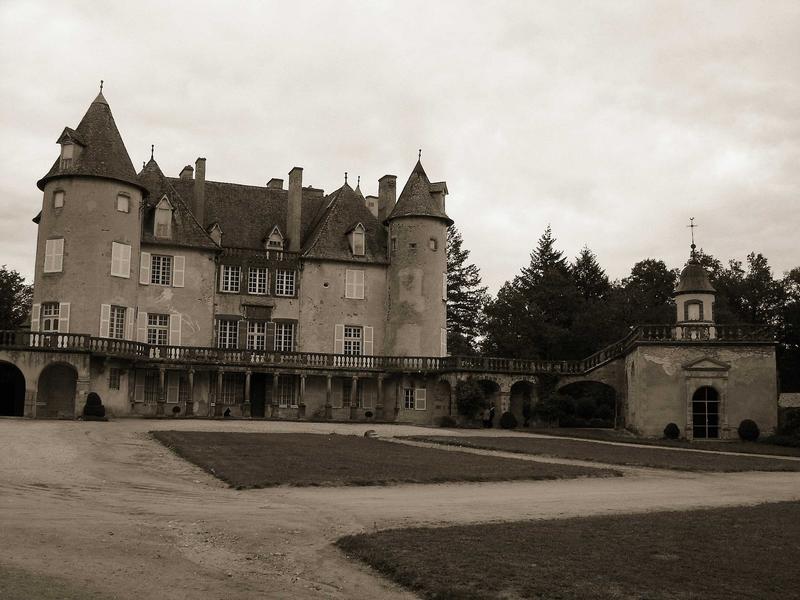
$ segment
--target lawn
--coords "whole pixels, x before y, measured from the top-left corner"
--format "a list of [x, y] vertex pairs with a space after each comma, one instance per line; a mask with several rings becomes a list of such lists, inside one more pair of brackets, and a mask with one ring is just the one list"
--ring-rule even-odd
[[794, 461], [741, 455], [736, 456], [684, 451], [655, 446], [644, 448], [627, 445], [616, 445], [599, 443], [588, 440], [576, 440], [560, 438], [543, 438], [528, 436], [506, 437], [479, 436], [469, 437], [441, 436], [412, 436], [413, 440], [465, 447], [498, 450], [508, 452], [592, 461], [613, 464], [695, 471], [719, 472], [760, 471], [800, 471], [800, 461]]
[[73, 584], [65, 580], [36, 573], [0, 564], [0, 600], [100, 600], [107, 597], [98, 592], [87, 589], [78, 584]]
[[684, 600], [710, 600], [740, 598], [763, 600], [797, 598], [800, 587], [800, 502], [736, 508], [492, 524], [390, 530], [341, 538], [337, 544], [348, 556], [362, 560], [392, 580], [429, 599], [492, 599], [525, 598], [569, 600], [613, 599]]
[[526, 479], [538, 480], [595, 476], [612, 476], [620, 474], [611, 470], [542, 463], [409, 446], [370, 438], [342, 435], [159, 431], [151, 433], [153, 437], [186, 459], [236, 488], [250, 488], [286, 485], [303, 486], [326, 485], [381, 485], [397, 483], [430, 483], [456, 481], [492, 481]]

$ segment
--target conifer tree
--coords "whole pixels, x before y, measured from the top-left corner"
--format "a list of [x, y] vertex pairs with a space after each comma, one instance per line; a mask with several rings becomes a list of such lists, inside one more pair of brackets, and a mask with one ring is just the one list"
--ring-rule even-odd
[[25, 284], [24, 279], [18, 272], [3, 265], [0, 268], [0, 330], [7, 329], [15, 329], [24, 323], [30, 314], [33, 293], [32, 286]]
[[609, 291], [611, 286], [608, 277], [597, 261], [595, 254], [586, 246], [584, 246], [572, 266], [572, 274], [576, 287], [585, 301], [598, 300], [605, 298]]
[[453, 355], [477, 353], [477, 340], [483, 333], [485, 318], [484, 308], [488, 300], [487, 287], [482, 285], [480, 272], [477, 266], [469, 262], [469, 250], [463, 247], [463, 237], [455, 225], [449, 225], [447, 232], [447, 306], [448, 352]]

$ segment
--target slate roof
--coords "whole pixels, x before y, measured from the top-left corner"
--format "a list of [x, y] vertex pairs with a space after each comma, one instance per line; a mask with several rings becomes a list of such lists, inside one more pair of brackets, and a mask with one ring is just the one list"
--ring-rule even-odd
[[[184, 246], [216, 250], [220, 248], [210, 237], [195, 218], [187, 203], [165, 176], [155, 160], [151, 158], [138, 175], [139, 183], [150, 193], [144, 203], [144, 210], [142, 220], [142, 242], [172, 246]], [[155, 208], [165, 194], [173, 207], [173, 216], [172, 235], [170, 239], [156, 238], [153, 234], [153, 222]]]
[[386, 220], [387, 223], [394, 219], [404, 217], [424, 216], [442, 219], [450, 226], [453, 222], [440, 207], [438, 203], [431, 195], [431, 184], [419, 160], [403, 189], [391, 213]]
[[680, 275], [679, 282], [674, 293], [713, 293], [716, 291], [709, 281], [708, 276], [704, 268], [692, 257], [683, 270]]
[[[315, 224], [304, 245], [303, 257], [322, 258], [361, 262], [386, 262], [386, 232], [366, 206], [362, 196], [346, 184], [326, 197], [324, 211]], [[360, 222], [365, 227], [365, 253], [363, 257], [353, 256], [348, 235]]]
[[73, 159], [73, 166], [67, 169], [61, 169], [61, 161], [59, 157], [45, 176], [36, 183], [42, 191], [47, 181], [64, 176], [78, 176], [100, 177], [117, 180], [139, 186], [136, 173], [115, 122], [109, 106], [101, 92], [91, 104], [75, 131], [67, 127], [59, 138], [59, 141], [67, 133], [83, 146], [79, 156]]

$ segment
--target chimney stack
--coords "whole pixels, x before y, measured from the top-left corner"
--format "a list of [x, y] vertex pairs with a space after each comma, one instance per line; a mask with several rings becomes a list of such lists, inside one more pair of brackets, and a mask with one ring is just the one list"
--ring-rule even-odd
[[291, 252], [299, 252], [301, 241], [301, 229], [302, 189], [302, 175], [303, 169], [300, 167], [294, 167], [289, 173], [287, 217], [287, 231], [286, 233], [289, 238], [289, 245], [288, 250]]
[[269, 189], [283, 189], [283, 179], [276, 178], [272, 178], [267, 182], [266, 187]]
[[396, 176], [387, 174], [379, 179], [378, 215], [378, 221], [383, 224], [393, 210], [396, 200]]
[[189, 180], [193, 179], [193, 175], [194, 171], [193, 166], [189, 165], [184, 166], [179, 175], [180, 179], [185, 180]]
[[206, 159], [198, 157], [196, 161], [195, 166], [194, 195], [194, 214], [201, 226], [205, 229], [205, 173]]

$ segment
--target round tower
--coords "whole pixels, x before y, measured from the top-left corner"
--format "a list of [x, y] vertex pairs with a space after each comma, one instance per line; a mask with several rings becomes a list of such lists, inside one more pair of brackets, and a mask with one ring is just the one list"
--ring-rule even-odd
[[447, 266], [446, 247], [447, 227], [454, 222], [446, 215], [444, 200], [447, 190], [445, 182], [431, 184], [420, 162], [417, 163], [385, 223], [389, 229], [388, 305], [385, 344], [385, 354], [397, 356], [446, 356], [446, 284]]
[[140, 183], [115, 123], [109, 106], [101, 91], [92, 103], [76, 129], [66, 127], [57, 141], [61, 148], [59, 156], [49, 171], [37, 184], [43, 195], [42, 210], [34, 220], [39, 226], [37, 244], [31, 329], [40, 332], [85, 333], [97, 336], [132, 339], [139, 270], [140, 208], [145, 190]]
[[714, 337], [714, 312], [715, 290], [709, 281], [707, 273], [697, 260], [694, 242], [691, 246], [691, 253], [690, 258], [680, 275], [678, 284], [673, 294], [676, 306], [676, 322], [678, 326], [676, 330], [676, 337], [683, 338], [686, 326], [699, 325], [694, 334], [686, 333], [694, 337], [701, 335], [701, 330], [708, 331], [708, 337]]

